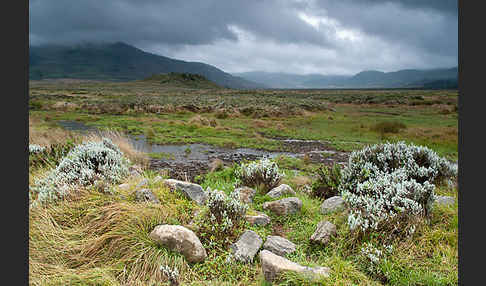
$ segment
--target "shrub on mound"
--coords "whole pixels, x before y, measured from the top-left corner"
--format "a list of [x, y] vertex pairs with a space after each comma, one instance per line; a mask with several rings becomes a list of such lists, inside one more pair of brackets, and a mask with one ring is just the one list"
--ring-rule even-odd
[[266, 191], [278, 186], [284, 176], [283, 173], [280, 173], [278, 165], [266, 158], [256, 161], [248, 163], [243, 163], [240, 167], [236, 172], [237, 177], [239, 181], [239, 185], [251, 187], [259, 187]]
[[208, 195], [207, 202], [202, 214], [196, 221], [199, 226], [199, 233], [202, 234], [204, 241], [206, 234], [208, 234], [218, 239], [224, 239], [231, 235], [238, 226], [242, 223], [248, 207], [247, 205], [239, 200], [235, 191], [229, 197], [223, 192], [215, 189], [213, 190], [208, 187], [206, 191]]
[[339, 190], [339, 186], [341, 178], [341, 168], [338, 164], [334, 164], [331, 168], [325, 165], [321, 165], [316, 170], [317, 180], [311, 185], [312, 191], [312, 196], [325, 199], [327, 198], [338, 195]]
[[422, 146], [408, 145], [403, 142], [374, 145], [352, 153], [347, 164], [343, 169], [339, 191], [350, 208], [350, 213], [348, 217], [348, 224], [351, 229], [359, 229], [363, 231], [381, 229], [385, 227], [400, 231], [408, 224], [403, 221], [412, 222], [418, 215], [425, 215], [430, 211], [434, 198], [435, 185], [445, 179], [457, 176], [457, 165], [449, 162], [430, 149]]
[[113, 183], [119, 182], [128, 172], [129, 160], [125, 158], [117, 146], [113, 144], [111, 140], [104, 138], [98, 142], [89, 142], [77, 146], [73, 149], [64, 157], [56, 168], [49, 172], [48, 176], [36, 181], [31, 189], [33, 197], [36, 197], [34, 204], [44, 203], [61, 198], [77, 187], [90, 185], [97, 180], [101, 180]]

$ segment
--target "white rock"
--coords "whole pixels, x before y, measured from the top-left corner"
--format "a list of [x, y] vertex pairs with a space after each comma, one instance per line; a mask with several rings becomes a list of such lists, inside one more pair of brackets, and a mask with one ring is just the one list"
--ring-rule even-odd
[[246, 230], [240, 237], [237, 242], [230, 246], [231, 252], [233, 257], [237, 260], [244, 263], [251, 263], [254, 257], [260, 248], [263, 242], [262, 238], [258, 234], [250, 230]]
[[326, 214], [338, 211], [343, 210], [345, 206], [345, 203], [341, 196], [334, 196], [327, 199], [321, 204], [320, 211], [322, 214]]
[[266, 281], [273, 282], [278, 276], [284, 272], [289, 271], [300, 273], [304, 273], [310, 276], [310, 278], [319, 278], [319, 276], [325, 277], [329, 277], [330, 269], [327, 267], [315, 267], [313, 268], [300, 265], [285, 258], [277, 255], [267, 250], [262, 250], [259, 255], [260, 260], [263, 273]]
[[281, 216], [283, 215], [292, 214], [296, 213], [300, 211], [302, 207], [302, 201], [296, 197], [289, 197], [283, 199], [269, 202], [265, 202], [263, 205], [263, 209], [271, 211], [276, 214]]
[[282, 237], [278, 236], [268, 236], [263, 246], [263, 248], [272, 252], [280, 256], [285, 256], [292, 253], [296, 250], [296, 245], [290, 241]]
[[161, 245], [166, 247], [172, 250], [180, 253], [190, 262], [200, 262], [204, 260], [207, 256], [206, 252], [200, 241], [194, 232], [182, 226], [176, 225], [159, 225], [150, 233], [149, 237], [154, 240]]
[[187, 197], [193, 200], [198, 204], [200, 205], [204, 205], [207, 199], [207, 195], [204, 191], [202, 187], [200, 185], [188, 182], [172, 179], [167, 179], [162, 182], [172, 190], [176, 190], [183, 193]]
[[329, 241], [331, 236], [337, 235], [336, 234], [336, 226], [333, 224], [327, 221], [322, 221], [318, 223], [316, 230], [309, 240], [312, 242], [319, 243], [323, 245], [326, 245]]
[[267, 195], [273, 198], [277, 198], [287, 194], [296, 195], [295, 191], [288, 185], [286, 184], [282, 184], [274, 188], [267, 193]]

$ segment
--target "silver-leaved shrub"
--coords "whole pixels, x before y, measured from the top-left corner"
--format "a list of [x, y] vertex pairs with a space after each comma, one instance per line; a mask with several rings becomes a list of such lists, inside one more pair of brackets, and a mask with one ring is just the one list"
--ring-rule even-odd
[[449, 162], [444, 158], [440, 157], [433, 151], [426, 147], [398, 142], [373, 145], [354, 152], [350, 155], [348, 163], [343, 169], [339, 190], [343, 198], [350, 208], [348, 223], [351, 229], [359, 229], [363, 231], [380, 229], [383, 225], [398, 230], [408, 224], [402, 222], [421, 215], [425, 215], [430, 211], [434, 198], [435, 184], [447, 178], [457, 177], [457, 165]]
[[87, 186], [98, 180], [102, 180], [112, 183], [117, 183], [128, 174], [129, 161], [118, 148], [110, 139], [104, 138], [102, 141], [94, 142], [89, 142], [79, 145], [74, 148], [64, 157], [56, 168], [49, 172], [47, 176], [35, 181], [34, 186], [30, 189], [35, 197], [34, 204], [43, 204], [63, 197], [73, 190], [81, 186]]
[[29, 155], [31, 154], [35, 154], [43, 152], [45, 149], [45, 147], [35, 144], [29, 144]]
[[206, 205], [209, 211], [208, 214], [211, 225], [214, 231], [218, 231], [225, 232], [229, 231], [239, 223], [244, 217], [248, 208], [246, 204], [240, 201], [237, 194], [233, 192], [228, 196], [223, 192], [216, 189], [212, 190], [208, 187], [206, 191], [208, 195]]
[[284, 175], [283, 173], [280, 173], [278, 165], [272, 161], [267, 158], [263, 158], [263, 159], [256, 161], [241, 164], [240, 168], [236, 169], [236, 174], [240, 185], [252, 187], [259, 187], [266, 191], [278, 186]]

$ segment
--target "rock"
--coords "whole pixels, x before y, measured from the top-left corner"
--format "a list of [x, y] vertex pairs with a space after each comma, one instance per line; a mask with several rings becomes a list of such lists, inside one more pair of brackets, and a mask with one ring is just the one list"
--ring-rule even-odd
[[286, 184], [282, 184], [277, 187], [274, 188], [267, 193], [267, 195], [273, 198], [277, 198], [287, 194], [296, 195], [295, 191], [288, 185]]
[[336, 234], [336, 226], [328, 221], [322, 221], [318, 223], [316, 230], [313, 234], [310, 239], [311, 242], [318, 243], [325, 245], [329, 242], [331, 236], [337, 235]]
[[141, 173], [137, 172], [139, 171], [133, 170], [131, 172], [130, 170], [129, 176], [132, 177], [140, 177], [142, 176]]
[[129, 167], [130, 176], [133, 177], [137, 177], [142, 176], [143, 171], [141, 167], [137, 165], [133, 165]]
[[197, 236], [194, 233], [194, 232], [182, 226], [176, 225], [159, 225], [154, 228], [154, 230], [150, 233], [149, 237], [154, 240], [159, 244], [168, 248], [174, 251], [181, 253], [185, 257], [187, 261], [192, 262], [200, 262], [204, 260], [207, 256], [206, 252]]
[[127, 183], [122, 184], [118, 185], [118, 188], [121, 190], [128, 190], [130, 187], [131, 186]]
[[149, 182], [150, 181], [146, 178], [145, 178], [139, 182], [136, 186], [135, 188], [140, 188], [146, 186], [148, 186]]
[[270, 217], [263, 213], [259, 213], [259, 214], [254, 216], [248, 215], [245, 216], [245, 219], [252, 225], [263, 226], [267, 225], [271, 221]]
[[235, 189], [234, 192], [237, 193], [240, 201], [247, 204], [252, 203], [253, 198], [256, 193], [257, 192], [253, 189], [248, 187], [242, 187]]
[[289, 254], [294, 252], [296, 249], [296, 245], [290, 241], [282, 237], [278, 236], [268, 236], [263, 246], [263, 248], [272, 252], [280, 256], [285, 256]]
[[263, 205], [263, 209], [271, 211], [276, 214], [279, 215], [283, 215], [292, 214], [297, 212], [301, 210], [302, 206], [302, 201], [296, 197], [288, 197], [290, 198], [286, 198], [279, 200], [269, 202], [265, 202]]
[[250, 230], [246, 230], [240, 237], [237, 242], [232, 244], [230, 247], [232, 253], [232, 257], [237, 260], [244, 263], [251, 263], [254, 257], [260, 248], [263, 242], [262, 238], [258, 234]]
[[435, 201], [436, 204], [446, 206], [450, 206], [454, 204], [455, 202], [455, 198], [450, 196], [436, 196]]
[[265, 280], [269, 282], [273, 282], [278, 276], [284, 272], [289, 271], [300, 273], [304, 273], [315, 279], [320, 277], [329, 277], [330, 268], [326, 267], [315, 267], [313, 268], [305, 266], [300, 265], [285, 258], [277, 255], [267, 250], [262, 250], [259, 255], [261, 265]]
[[326, 214], [342, 210], [345, 208], [345, 203], [341, 196], [334, 196], [327, 199], [321, 204], [320, 211], [322, 214]]
[[163, 177], [162, 177], [159, 175], [158, 175], [153, 179], [153, 183], [155, 184], [160, 182], [163, 181]]
[[207, 199], [207, 195], [204, 191], [202, 187], [200, 185], [188, 182], [181, 181], [173, 179], [167, 179], [163, 181], [165, 185], [166, 185], [172, 190], [176, 190], [181, 192], [189, 198], [193, 200], [198, 204], [200, 205], [204, 205]]
[[148, 189], [140, 189], [136, 191], [135, 192], [135, 201], [140, 202], [147, 202], [160, 203], [159, 199]]

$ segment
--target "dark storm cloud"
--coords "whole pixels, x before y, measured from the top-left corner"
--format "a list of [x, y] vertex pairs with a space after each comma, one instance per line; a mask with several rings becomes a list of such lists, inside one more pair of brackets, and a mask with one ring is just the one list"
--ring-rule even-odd
[[400, 42], [413, 48], [421, 49], [426, 52], [452, 56], [457, 54], [458, 24], [457, 1], [445, 0], [397, 0], [393, 1], [387, 0], [343, 0], [337, 1], [327, 0], [314, 1], [317, 13], [322, 13], [339, 21], [346, 27], [357, 29], [372, 36], [378, 37], [386, 41]]
[[123, 41], [148, 51], [185, 60], [204, 61], [230, 72], [254, 70], [280, 71], [289, 72], [289, 68], [298, 73], [314, 72], [329, 73], [335, 71], [342, 73], [353, 73], [365, 69], [378, 69], [389, 71], [405, 68], [447, 67], [457, 65], [458, 28], [457, 2], [448, 0], [403, 0], [399, 1], [379, 0], [221, 0], [186, 1], [165, 0], [88, 0], [76, 1], [54, 0], [30, 0], [30, 40], [32, 44], [49, 43], [72, 43], [92, 41]]
[[43, 39], [48, 42], [69, 43], [81, 40], [90, 41], [96, 40], [111, 41], [124, 41], [136, 44], [143, 42], [147, 44], [151, 42], [170, 44], [205, 44], [210, 43], [217, 39], [225, 39], [236, 40], [235, 34], [229, 29], [229, 25], [235, 25], [251, 31], [260, 36], [284, 42], [305, 42], [323, 45], [330, 44], [323, 33], [319, 33], [296, 16], [295, 5], [287, 5], [282, 1], [186, 1], [118, 0], [49, 1], [30, 1], [30, 35], [37, 39]]

